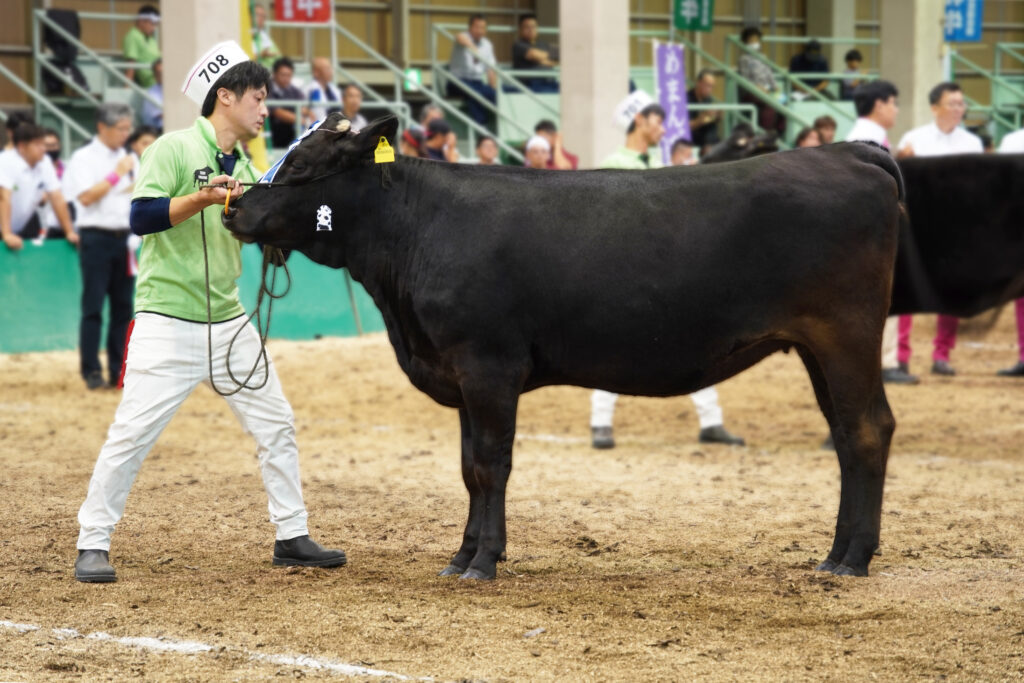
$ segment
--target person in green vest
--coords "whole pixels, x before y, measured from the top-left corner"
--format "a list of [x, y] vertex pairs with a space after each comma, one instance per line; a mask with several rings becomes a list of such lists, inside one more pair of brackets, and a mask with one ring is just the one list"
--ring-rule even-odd
[[[347, 563], [344, 551], [325, 549], [310, 538], [301, 487], [293, 415], [271, 360], [256, 365], [262, 351], [259, 334], [245, 316], [236, 281], [241, 273], [241, 245], [219, 220], [229, 194], [240, 197], [243, 183], [255, 182], [259, 177], [241, 145], [259, 135], [268, 112], [265, 103], [271, 75], [231, 40], [214, 46], [194, 66], [182, 91], [203, 108], [192, 127], [163, 135], [144, 152], [132, 197], [130, 227], [142, 240], [135, 303], [136, 316], [129, 329], [122, 379], [123, 396], [99, 456], [78, 518], [80, 526], [74, 577], [83, 582], [105, 583], [117, 580], [108, 556], [113, 529], [122, 516], [129, 491], [147, 453], [179, 407], [200, 383], [206, 383], [224, 396], [246, 432], [255, 438], [271, 522], [277, 527], [272, 564], [287, 566], [339, 567]], [[231, 377], [244, 378], [255, 365], [254, 376], [239, 391]]]
[[[662, 107], [656, 103], [643, 91], [635, 90], [616, 109], [615, 120], [618, 125], [626, 130], [626, 143], [601, 163], [600, 168], [645, 170], [662, 167], [661, 150], [658, 146], [665, 133], [663, 124], [665, 113]], [[695, 406], [700, 426], [698, 441], [702, 443], [720, 443], [730, 445], [745, 445], [744, 439], [731, 433], [724, 428], [722, 414], [717, 392], [713, 385], [692, 393], [690, 397]], [[594, 390], [591, 400], [592, 406], [591, 421], [592, 447], [598, 449], [609, 449], [615, 446], [612, 423], [618, 394], [601, 390]]]
[[254, 4], [252, 10], [252, 53], [256, 61], [269, 70], [272, 70], [274, 62], [281, 56], [280, 51], [272, 39], [266, 27], [267, 11], [262, 4]]
[[[146, 4], [140, 7], [135, 24], [126, 34], [123, 41], [123, 52], [126, 59], [131, 62], [150, 64], [161, 58], [161, 52], [155, 32], [160, 19], [159, 11], [155, 6]], [[125, 73], [127, 78], [134, 79], [137, 84], [146, 90], [156, 83], [152, 68], [127, 69]]]

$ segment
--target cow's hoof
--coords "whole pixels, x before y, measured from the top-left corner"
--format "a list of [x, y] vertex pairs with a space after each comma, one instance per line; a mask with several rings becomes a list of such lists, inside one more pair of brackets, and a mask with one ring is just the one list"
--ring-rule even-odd
[[815, 568], [816, 571], [827, 572], [834, 572], [837, 567], [839, 567], [838, 563], [828, 558]]
[[832, 573], [837, 576], [848, 576], [865, 577], [869, 575], [867, 569], [860, 569], [841, 564], [832, 569]]
[[460, 576], [460, 579], [489, 580], [493, 580], [495, 575], [489, 575], [477, 569], [470, 568]]
[[450, 576], [458, 576], [462, 574], [465, 570], [465, 568], [461, 567], [451, 564], [446, 567], [440, 571], [438, 575], [443, 577]]

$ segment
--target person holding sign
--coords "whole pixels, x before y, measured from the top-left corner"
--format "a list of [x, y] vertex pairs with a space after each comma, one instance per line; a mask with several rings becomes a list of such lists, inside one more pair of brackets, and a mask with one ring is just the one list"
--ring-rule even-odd
[[[135, 300], [136, 316], [129, 330], [125, 364], [122, 373], [124, 393], [92, 475], [86, 499], [79, 512], [80, 532], [74, 578], [84, 582], [111, 582], [117, 579], [109, 560], [111, 536], [124, 511], [126, 499], [143, 460], [180, 405], [200, 383], [210, 384], [221, 393], [233, 386], [230, 376], [244, 377], [262, 353], [258, 332], [245, 318], [236, 282], [241, 272], [240, 243], [222, 227], [219, 215], [227, 199], [242, 194], [241, 183], [255, 182], [258, 176], [240, 144], [260, 135], [267, 112], [265, 101], [270, 83], [268, 70], [251, 60], [236, 43], [217, 44], [190, 69], [182, 92], [203, 108], [193, 127], [163, 135], [144, 152], [132, 198], [130, 226], [143, 239]], [[276, 526], [273, 565], [337, 567], [347, 563], [344, 551], [324, 549], [307, 535], [307, 513], [302, 497], [292, 411], [269, 358], [257, 370], [247, 386], [226, 397], [244, 430], [255, 438], [271, 521]]]

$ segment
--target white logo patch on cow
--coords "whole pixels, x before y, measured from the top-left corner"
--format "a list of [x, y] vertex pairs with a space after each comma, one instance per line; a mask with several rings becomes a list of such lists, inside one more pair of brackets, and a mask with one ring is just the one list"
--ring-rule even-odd
[[332, 210], [326, 205], [321, 205], [317, 212], [317, 220], [316, 231], [332, 231]]

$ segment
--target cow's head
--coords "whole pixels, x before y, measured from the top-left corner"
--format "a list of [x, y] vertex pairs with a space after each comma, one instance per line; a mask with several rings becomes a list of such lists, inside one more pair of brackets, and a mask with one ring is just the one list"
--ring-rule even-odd
[[773, 132], [756, 133], [750, 125], [745, 123], [740, 123], [733, 129], [728, 138], [716, 145], [700, 159], [700, 163], [714, 163], [738, 160], [767, 153], [778, 151], [777, 135]]
[[241, 240], [301, 251], [321, 262], [314, 254], [327, 248], [340, 247], [345, 226], [359, 200], [355, 174], [372, 166], [381, 136], [394, 146], [398, 123], [394, 115], [377, 119], [357, 133], [352, 131], [348, 119], [337, 113], [329, 116], [319, 128], [311, 132], [288, 153], [269, 184], [249, 187], [223, 217], [223, 224]]

